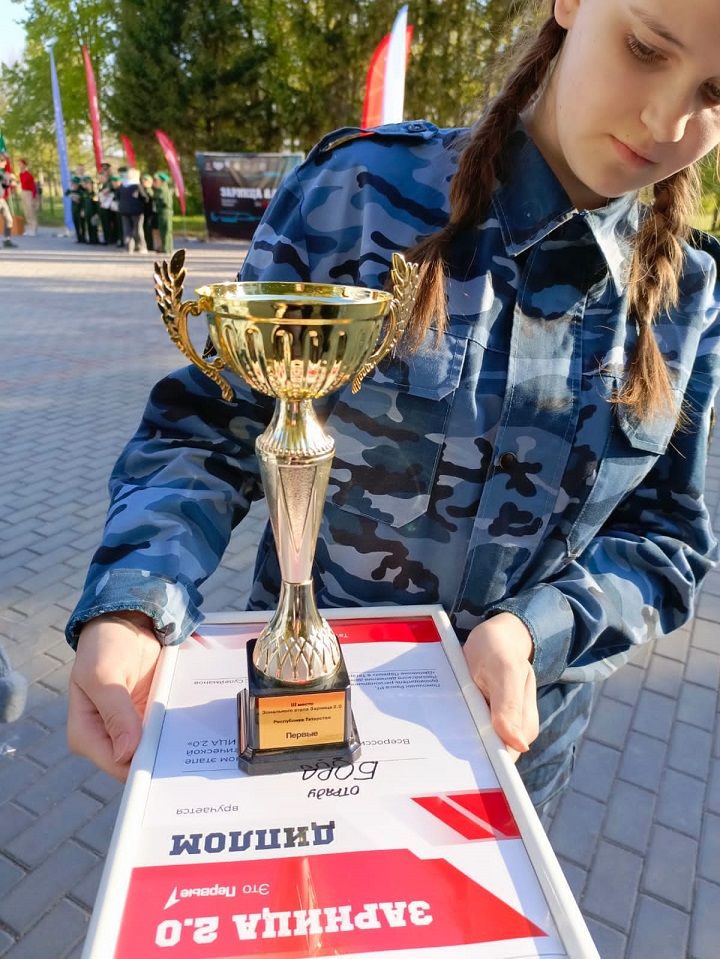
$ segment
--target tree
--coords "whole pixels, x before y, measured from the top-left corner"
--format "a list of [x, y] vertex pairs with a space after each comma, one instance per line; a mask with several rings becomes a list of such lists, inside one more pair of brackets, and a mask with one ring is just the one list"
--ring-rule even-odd
[[0, 70], [0, 96], [9, 105], [3, 120], [3, 128], [11, 152], [31, 155], [36, 164], [56, 165], [54, 118], [47, 44], [53, 42], [69, 148], [76, 156], [80, 151], [83, 159], [90, 153], [87, 143], [83, 144], [89, 129], [88, 106], [81, 47], [85, 44], [90, 51], [98, 87], [101, 116], [104, 112], [105, 98], [112, 68], [110, 59], [116, 30], [116, 0], [29, 0], [25, 5], [26, 44], [23, 59]]

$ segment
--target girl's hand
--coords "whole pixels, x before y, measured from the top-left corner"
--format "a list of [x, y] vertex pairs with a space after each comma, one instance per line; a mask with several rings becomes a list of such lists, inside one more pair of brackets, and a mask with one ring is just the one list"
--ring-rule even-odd
[[127, 779], [130, 763], [140, 740], [144, 712], [161, 646], [150, 626], [151, 620], [142, 613], [124, 612], [116, 614], [101, 616], [85, 624], [79, 637], [76, 658], [70, 675], [67, 724], [68, 742], [71, 751], [83, 755], [113, 777], [122, 781]]
[[520, 619], [510, 613], [502, 612], [481, 623], [471, 631], [464, 646], [464, 653], [472, 678], [488, 702], [493, 727], [515, 761], [521, 752], [526, 752], [538, 734], [539, 728], [535, 678], [531, 663], [533, 644], [530, 633]]

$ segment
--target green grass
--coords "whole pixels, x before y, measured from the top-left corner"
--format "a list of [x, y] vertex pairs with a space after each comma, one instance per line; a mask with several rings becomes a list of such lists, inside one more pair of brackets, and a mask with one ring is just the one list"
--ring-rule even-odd
[[[207, 233], [204, 214], [194, 214], [183, 217], [177, 213], [174, 218], [174, 233], [182, 235], [206, 237]], [[39, 222], [41, 226], [63, 227], [63, 209], [60, 200], [54, 200], [52, 213], [47, 199], [39, 216]], [[694, 226], [709, 233], [712, 219], [711, 214], [703, 213], [695, 220]], [[720, 236], [720, 230], [716, 230], [715, 234]]]
[[[194, 236], [206, 236], [206, 227], [204, 215], [189, 215], [185, 217], [179, 214], [175, 214], [173, 224], [175, 234]], [[43, 207], [39, 214], [38, 221], [41, 226], [56, 227], [61, 228], [64, 224], [63, 208], [60, 200], [55, 200], [51, 211], [49, 204], [46, 200]]]

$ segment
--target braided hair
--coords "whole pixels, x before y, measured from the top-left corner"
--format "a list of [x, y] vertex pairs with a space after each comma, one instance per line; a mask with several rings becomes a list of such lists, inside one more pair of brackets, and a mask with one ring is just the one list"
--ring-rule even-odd
[[[552, 64], [561, 48], [567, 33], [552, 14], [543, 23], [534, 41], [529, 44], [496, 98], [473, 129], [462, 150], [450, 190], [450, 215], [444, 228], [419, 240], [405, 255], [419, 265], [420, 281], [415, 309], [404, 338], [409, 351], [419, 347], [434, 320], [439, 338], [448, 322], [445, 288], [446, 268], [451, 243], [457, 234], [482, 222], [500, 174], [504, 147], [520, 116], [546, 80]], [[651, 328], [657, 316], [677, 303], [683, 260], [682, 241], [689, 237], [691, 217], [699, 195], [699, 176], [695, 164], [654, 185], [654, 202], [644, 218], [634, 244], [628, 286], [628, 312], [637, 325], [638, 336], [625, 381], [613, 402], [627, 406], [645, 419], [664, 411], [677, 415], [670, 373]]]

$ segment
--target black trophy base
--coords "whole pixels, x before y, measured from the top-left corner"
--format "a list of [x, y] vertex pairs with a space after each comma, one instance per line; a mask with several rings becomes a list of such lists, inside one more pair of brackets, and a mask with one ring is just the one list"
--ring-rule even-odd
[[256, 640], [247, 643], [248, 689], [238, 694], [238, 762], [240, 769], [249, 774], [260, 774], [299, 771], [321, 760], [325, 763], [352, 763], [359, 756], [360, 742], [351, 709], [349, 676], [343, 660], [335, 674], [301, 687], [280, 686], [263, 675], [255, 668], [252, 658]]

